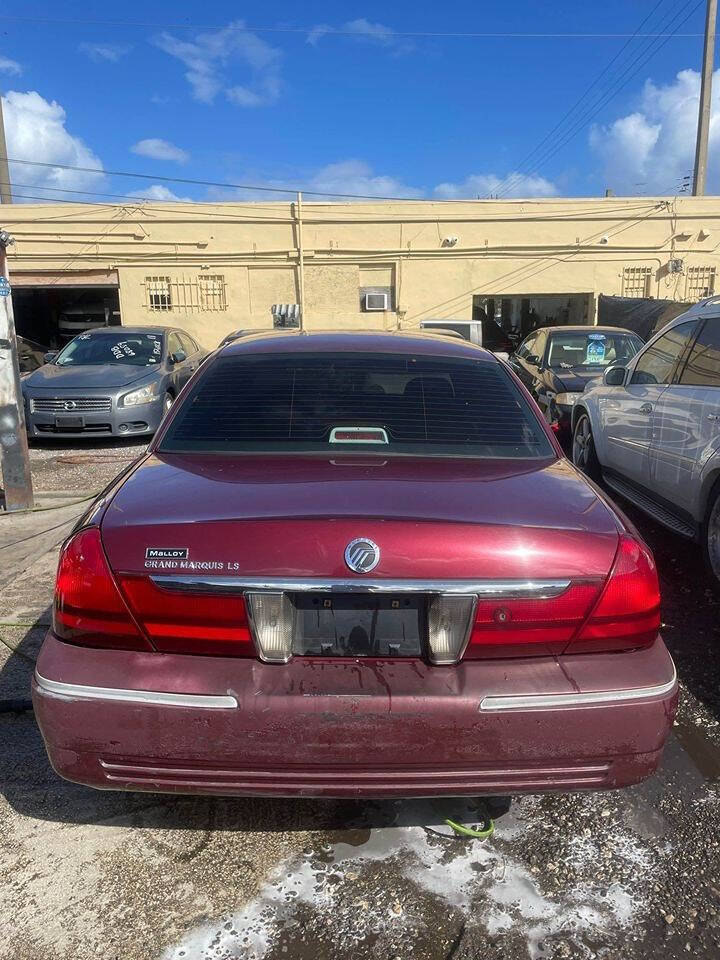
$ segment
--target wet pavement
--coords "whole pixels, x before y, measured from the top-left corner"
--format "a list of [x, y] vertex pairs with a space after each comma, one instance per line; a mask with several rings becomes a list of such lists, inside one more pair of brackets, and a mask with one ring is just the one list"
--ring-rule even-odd
[[[664, 634], [682, 680], [680, 710], [659, 774], [643, 785], [617, 792], [517, 798], [489, 840], [455, 839], [443, 824], [447, 817], [474, 824], [483, 818], [483, 804], [460, 800], [371, 802], [169, 797], [94, 791], [62, 781], [50, 770], [32, 713], [0, 714], [0, 840], [4, 882], [0, 887], [0, 960], [254, 960], [363, 960], [370, 957], [406, 960], [513, 960], [598, 957], [610, 960], [720, 956], [720, 597], [707, 580], [697, 549], [627, 510], [655, 551], [662, 580]], [[43, 544], [26, 559], [0, 593], [0, 698], [26, 696], [32, 663], [48, 621], [56, 547]], [[51, 476], [56, 489], [80, 491], [108, 476], [109, 464], [54, 463], [44, 454], [35, 457], [38, 480]], [[110, 456], [126, 456], [129, 448], [110, 449]]]

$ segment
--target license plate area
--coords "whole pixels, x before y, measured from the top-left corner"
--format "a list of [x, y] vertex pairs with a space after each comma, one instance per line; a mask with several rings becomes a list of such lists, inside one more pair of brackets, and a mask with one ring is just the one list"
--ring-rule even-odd
[[293, 654], [298, 656], [353, 657], [421, 657], [424, 653], [427, 630], [427, 604], [425, 596], [409, 595], [310, 592], [290, 594], [294, 612], [293, 641]]
[[55, 425], [56, 429], [69, 430], [82, 430], [84, 427], [84, 417], [80, 416], [61, 416], [55, 418]]

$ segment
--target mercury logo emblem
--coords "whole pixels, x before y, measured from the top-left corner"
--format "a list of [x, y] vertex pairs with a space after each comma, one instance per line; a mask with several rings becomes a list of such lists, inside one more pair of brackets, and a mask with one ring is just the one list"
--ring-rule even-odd
[[76, 409], [77, 405], [76, 401], [72, 400], [66, 400], [63, 405], [65, 410], [71, 410]]
[[364, 574], [373, 570], [379, 562], [380, 558], [380, 549], [373, 541], [366, 538], [358, 538], [351, 541], [346, 547], [344, 556], [347, 566], [353, 571], [360, 574]]

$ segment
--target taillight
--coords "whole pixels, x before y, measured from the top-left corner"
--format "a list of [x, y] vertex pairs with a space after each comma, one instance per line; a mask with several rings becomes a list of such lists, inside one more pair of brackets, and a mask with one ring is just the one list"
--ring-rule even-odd
[[250, 631], [245, 603], [243, 596], [177, 592], [160, 589], [146, 576], [119, 575], [120, 585], [131, 609], [155, 648], [160, 652], [247, 657], [253, 657], [257, 655]]
[[53, 615], [53, 631], [60, 639], [85, 646], [137, 650], [151, 650], [134, 622], [117, 588], [104, 553], [99, 529], [87, 528], [74, 535], [66, 544], [61, 553], [58, 567]]
[[621, 535], [608, 580], [572, 583], [560, 596], [542, 599], [478, 600], [465, 659], [527, 655], [618, 651], [648, 646], [656, 640], [660, 626], [660, 593], [655, 564], [648, 550], [631, 536]]
[[655, 564], [651, 554], [640, 542], [624, 534], [620, 539], [612, 570], [601, 595], [576, 640], [571, 643], [566, 652], [583, 652], [627, 649], [648, 646], [654, 642], [660, 629], [660, 595], [658, 578]]
[[557, 597], [505, 600], [499, 599], [479, 600], [465, 659], [507, 656], [509, 652], [516, 655], [559, 654], [576, 634], [599, 595], [602, 583], [598, 580], [574, 584]]

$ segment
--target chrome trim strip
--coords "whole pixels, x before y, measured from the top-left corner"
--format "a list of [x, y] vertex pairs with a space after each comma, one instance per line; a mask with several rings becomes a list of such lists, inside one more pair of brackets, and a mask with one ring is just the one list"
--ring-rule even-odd
[[510, 599], [517, 598], [547, 599], [559, 596], [570, 586], [570, 580], [456, 580], [366, 579], [286, 578], [175, 576], [152, 576], [153, 583], [164, 589], [181, 592], [202, 592], [236, 594], [248, 591], [298, 592], [319, 591], [326, 592], [457, 594], [475, 594], [482, 597]]
[[599, 704], [624, 702], [665, 696], [673, 691], [677, 683], [677, 673], [673, 667], [673, 678], [667, 683], [647, 687], [589, 693], [555, 694], [542, 694], [499, 696], [487, 696], [482, 699], [478, 710], [488, 712], [510, 711], [533, 709], [548, 709], [558, 707], [574, 707]]
[[211, 695], [185, 694], [99, 687], [53, 681], [43, 677], [36, 671], [35, 680], [39, 691], [42, 695], [67, 699], [108, 700], [133, 703], [213, 709], [228, 709], [237, 708], [238, 704], [235, 696], [225, 695]]

